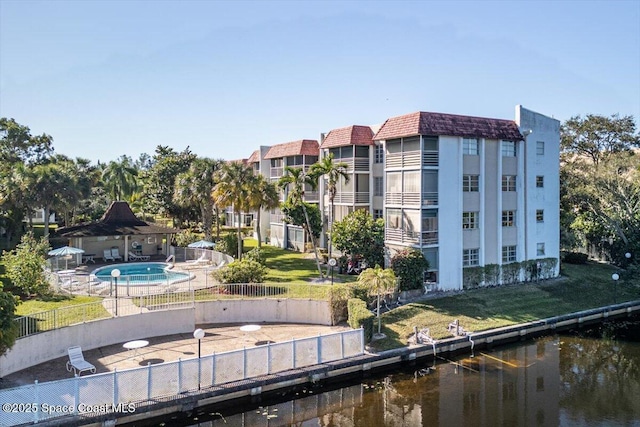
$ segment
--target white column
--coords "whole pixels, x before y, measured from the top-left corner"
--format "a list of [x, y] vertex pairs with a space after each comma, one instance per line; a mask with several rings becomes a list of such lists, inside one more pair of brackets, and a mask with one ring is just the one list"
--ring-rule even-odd
[[481, 265], [485, 265], [485, 229], [484, 225], [486, 196], [485, 185], [485, 175], [486, 171], [485, 164], [485, 139], [481, 138], [479, 141], [479, 145], [478, 150], [480, 165], [479, 187], [480, 207], [478, 217], [479, 235], [480, 233], [479, 264]]

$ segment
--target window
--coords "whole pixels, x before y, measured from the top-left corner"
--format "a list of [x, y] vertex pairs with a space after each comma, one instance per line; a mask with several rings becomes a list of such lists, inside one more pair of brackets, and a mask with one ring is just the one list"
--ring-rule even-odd
[[536, 144], [536, 154], [539, 155], [544, 155], [544, 145], [545, 145], [544, 141], [537, 141]]
[[544, 210], [540, 209], [541, 210], [536, 210], [536, 220], [539, 224], [540, 223], [544, 222]]
[[383, 210], [381, 209], [374, 209], [373, 212], [373, 218], [376, 219], [383, 218]]
[[502, 156], [505, 157], [515, 157], [516, 155], [516, 145], [514, 141], [502, 141], [501, 144], [501, 148]]
[[505, 192], [512, 191], [516, 191], [516, 176], [514, 175], [503, 175], [502, 178], [502, 191]]
[[544, 188], [544, 176], [536, 176], [536, 187], [539, 188]]
[[505, 227], [513, 227], [515, 224], [515, 211], [502, 211], [502, 226]]
[[463, 138], [463, 154], [468, 155], [478, 155], [478, 139], [472, 138]]
[[474, 229], [478, 228], [478, 212], [463, 212], [462, 217], [462, 228], [465, 229]]
[[479, 264], [479, 249], [475, 248], [477, 249], [467, 249], [463, 250], [463, 267], [474, 266], [480, 265]]
[[508, 263], [515, 262], [516, 260], [516, 246], [503, 246], [502, 249], [502, 262], [504, 263]]
[[544, 256], [545, 254], [545, 243], [537, 243], [537, 256]]
[[466, 192], [475, 192], [479, 191], [479, 176], [477, 175], [463, 175], [463, 191]]
[[375, 160], [374, 158], [375, 163], [380, 164], [384, 162], [384, 146], [381, 144], [375, 146]]
[[374, 177], [374, 196], [383, 196], [383, 187], [384, 189], [383, 182], [383, 178], [381, 177]]

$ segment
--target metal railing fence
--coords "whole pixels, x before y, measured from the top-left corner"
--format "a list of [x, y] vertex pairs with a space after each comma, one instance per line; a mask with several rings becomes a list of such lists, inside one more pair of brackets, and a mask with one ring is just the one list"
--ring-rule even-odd
[[357, 356], [364, 354], [364, 332], [359, 329], [270, 344], [210, 355], [126, 370], [91, 375], [50, 382], [41, 383], [0, 390], [0, 404], [5, 408], [11, 409], [13, 404], [24, 403], [20, 408], [3, 412], [2, 425], [12, 426], [72, 415], [101, 415], [105, 413], [118, 413], [134, 412], [136, 407], [161, 399], [173, 398], [223, 384]]
[[18, 334], [17, 338], [21, 338], [38, 333], [82, 323], [92, 320], [102, 319], [112, 317], [111, 313], [105, 308], [102, 301], [96, 301], [94, 302], [64, 307], [51, 310], [28, 314], [14, 319], [18, 326]]

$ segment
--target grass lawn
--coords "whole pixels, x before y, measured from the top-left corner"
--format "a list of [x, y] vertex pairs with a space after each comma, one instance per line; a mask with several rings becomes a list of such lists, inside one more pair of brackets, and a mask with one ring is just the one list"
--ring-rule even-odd
[[57, 296], [52, 298], [49, 300], [40, 300], [36, 299], [24, 301], [17, 306], [16, 316], [24, 316], [35, 313], [57, 309], [59, 308], [85, 304], [103, 300], [100, 297], [78, 296], [71, 297], [69, 296]]
[[387, 349], [405, 346], [408, 338], [413, 332], [413, 327], [423, 328], [428, 327], [432, 336], [438, 340], [452, 335], [446, 330], [449, 323], [457, 319], [466, 331], [479, 331], [511, 325], [612, 304], [615, 298], [618, 303], [625, 301], [640, 299], [640, 278], [635, 278], [626, 283], [618, 283], [616, 291], [611, 275], [616, 269], [604, 264], [590, 263], [586, 265], [575, 265], [567, 264], [562, 266], [562, 278], [547, 281], [540, 284], [526, 284], [466, 291], [460, 294], [411, 303], [384, 314], [382, 318], [383, 331], [388, 337], [374, 344], [377, 349]]
[[[260, 247], [265, 255], [268, 274], [265, 282], [270, 283], [295, 283], [293, 284], [307, 283], [313, 279], [318, 279], [319, 275], [314, 257], [303, 253], [287, 250], [264, 244]], [[338, 274], [334, 274], [334, 282], [352, 282], [356, 280], [357, 276]], [[257, 241], [251, 237], [244, 240], [244, 250], [247, 251], [257, 247]], [[326, 274], [326, 266], [321, 264], [322, 271]]]

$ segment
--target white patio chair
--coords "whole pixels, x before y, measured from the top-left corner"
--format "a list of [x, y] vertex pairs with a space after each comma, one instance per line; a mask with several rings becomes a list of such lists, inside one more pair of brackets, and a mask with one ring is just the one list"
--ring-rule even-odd
[[147, 261], [151, 258], [150, 257], [149, 255], [139, 255], [131, 253], [129, 253], [128, 258], [129, 256], [129, 261]]
[[122, 256], [120, 256], [118, 248], [112, 248], [111, 251], [111, 255], [114, 260], [122, 260]]
[[104, 261], [115, 261], [115, 258], [113, 257], [110, 249], [104, 249], [103, 252], [103, 257]]
[[87, 371], [93, 373], [97, 372], [95, 366], [85, 360], [80, 346], [76, 346], [68, 348], [69, 362], [68, 360], [66, 364], [66, 368], [69, 372], [73, 371], [75, 376], [76, 375], [80, 376], [82, 372]]

